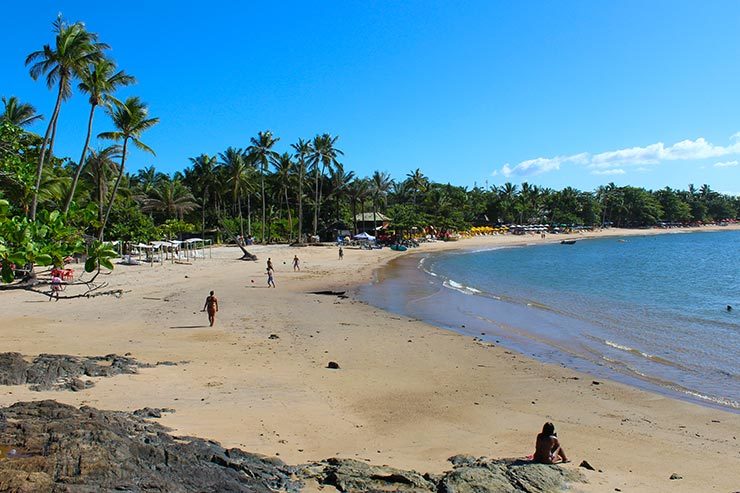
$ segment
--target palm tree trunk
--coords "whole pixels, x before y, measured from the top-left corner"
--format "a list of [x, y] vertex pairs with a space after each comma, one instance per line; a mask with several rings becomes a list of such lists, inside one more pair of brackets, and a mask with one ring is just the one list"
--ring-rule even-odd
[[361, 207], [361, 214], [363, 225], [363, 229], [364, 231], [365, 212], [365, 198], [363, 198], [360, 203]]
[[247, 216], [248, 226], [248, 236], [252, 237], [251, 220], [252, 215], [251, 212], [251, 195], [249, 192], [247, 195], [247, 206], [248, 212]]
[[313, 233], [314, 237], [317, 233], [318, 223], [318, 213], [319, 191], [319, 170], [318, 163], [316, 167], [315, 178], [315, 197], [314, 210]]
[[[317, 222], [320, 215], [320, 211], [321, 207], [322, 197], [323, 179], [319, 181], [318, 190], [317, 211]], [[326, 165], [322, 164], [321, 175], [319, 175], [323, 178], [325, 174], [325, 166]]]
[[293, 243], [292, 242], [293, 227], [291, 210], [290, 207], [288, 200], [288, 189], [287, 185], [284, 189], [285, 198], [288, 215], [289, 227], [289, 242]]
[[375, 197], [373, 199], [373, 236], [375, 236], [377, 229], [377, 201]]
[[262, 212], [261, 239], [261, 241], [264, 245], [266, 243], [265, 238], [266, 208], [265, 188], [264, 179], [264, 165], [261, 170], [261, 190]]
[[88, 149], [92, 131], [94, 113], [96, 106], [95, 104], [91, 104], [91, 108], [88, 123], [87, 133], [85, 143], [82, 152], [73, 180], [70, 191], [65, 204], [63, 212], [66, 214], [68, 211], [74, 196], [79, 178], [83, 169], [85, 162], [85, 157]]
[[238, 207], [240, 222], [240, 233], [243, 239], [244, 235], [244, 230], [243, 219], [241, 201], [241, 197], [239, 194], [238, 199]]
[[[42, 175], [43, 168], [45, 163], [46, 153], [47, 147], [53, 127], [55, 127], [56, 118], [60, 110], [62, 99], [63, 80], [60, 80], [57, 98], [53, 113], [45, 134], [37, 167], [36, 185], [33, 194], [30, 216], [30, 220], [35, 220]], [[49, 153], [51, 156], [51, 149]]]
[[351, 204], [353, 225], [353, 236], [357, 234], [357, 230], [356, 209], [356, 197], [353, 196], [351, 200]]
[[205, 221], [206, 213], [207, 191], [207, 187], [204, 187], [203, 197], [202, 204], [202, 233], [201, 237], [205, 239]]
[[103, 219], [99, 236], [99, 240], [103, 242], [105, 228], [116, 197], [117, 192], [122, 178], [124, 174], [125, 161], [126, 157], [128, 137], [127, 136], [124, 140], [122, 155], [121, 160], [121, 165], [118, 177], [117, 177], [106, 212], [104, 219]]
[[298, 240], [299, 244], [303, 244], [303, 219], [302, 196], [303, 181], [304, 169], [304, 163], [301, 159], [299, 170], [299, 179], [298, 202]]

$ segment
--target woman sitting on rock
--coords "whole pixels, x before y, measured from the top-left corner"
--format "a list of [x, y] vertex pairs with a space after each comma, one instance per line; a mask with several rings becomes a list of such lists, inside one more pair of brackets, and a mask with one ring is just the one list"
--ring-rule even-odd
[[533, 458], [534, 462], [545, 464], [552, 464], [560, 462], [569, 462], [563, 449], [560, 445], [553, 423], [545, 422], [542, 432], [537, 435], [536, 442], [536, 449]]

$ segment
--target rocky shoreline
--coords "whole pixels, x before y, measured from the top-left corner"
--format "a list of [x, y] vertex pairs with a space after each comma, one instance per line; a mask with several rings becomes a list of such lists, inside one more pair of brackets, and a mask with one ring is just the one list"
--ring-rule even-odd
[[245, 452], [237, 448], [225, 449], [215, 442], [198, 438], [174, 436], [164, 427], [141, 416], [155, 416], [164, 410], [151, 409], [133, 413], [100, 410], [85, 406], [78, 408], [50, 400], [31, 402], [20, 402], [0, 410], [0, 492], [93, 492], [110, 491], [145, 492], [190, 492], [209, 491], [265, 493], [279, 491], [290, 493], [302, 491], [308, 482], [313, 482], [326, 491], [356, 492], [465, 493], [519, 492], [540, 493], [561, 491], [571, 483], [585, 481], [580, 472], [549, 465], [540, 465], [521, 460], [489, 460], [466, 456], [456, 456], [450, 459], [453, 468], [443, 474], [427, 474], [368, 464], [358, 460], [334, 458], [319, 462], [294, 466], [288, 465], [278, 459]]

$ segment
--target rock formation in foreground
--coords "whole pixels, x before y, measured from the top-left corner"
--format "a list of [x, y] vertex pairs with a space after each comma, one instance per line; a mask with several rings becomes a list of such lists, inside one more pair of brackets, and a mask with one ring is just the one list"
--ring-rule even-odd
[[0, 385], [20, 385], [29, 384], [32, 390], [80, 390], [93, 386], [93, 382], [89, 380], [83, 380], [79, 377], [109, 377], [121, 374], [135, 374], [139, 368], [152, 366], [144, 364], [132, 358], [112, 354], [105, 356], [82, 357], [54, 354], [40, 354], [29, 363], [20, 353], [14, 352], [0, 353]]
[[584, 480], [580, 473], [554, 466], [532, 464], [524, 461], [486, 461], [464, 456], [452, 457], [453, 470], [439, 476], [385, 467], [373, 466], [360, 461], [336, 458], [300, 466], [289, 466], [279, 460], [245, 452], [235, 448], [225, 449], [215, 442], [189, 437], [174, 437], [162, 426], [125, 412], [103, 411], [88, 407], [78, 408], [48, 400], [18, 403], [0, 410], [0, 492], [58, 492], [81, 493], [104, 492], [248, 492], [265, 493], [279, 491], [290, 493], [300, 491], [305, 480], [314, 480], [331, 491], [367, 493], [374, 492], [417, 492], [466, 493], [521, 492], [540, 493], [561, 491], [568, 483]]

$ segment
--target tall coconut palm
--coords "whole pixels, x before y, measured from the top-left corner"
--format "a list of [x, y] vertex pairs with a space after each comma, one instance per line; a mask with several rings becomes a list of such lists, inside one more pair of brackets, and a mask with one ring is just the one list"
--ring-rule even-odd
[[86, 30], [85, 25], [79, 22], [69, 25], [60, 15], [53, 24], [55, 35], [55, 44], [53, 48], [49, 45], [44, 45], [43, 49], [29, 54], [26, 60], [26, 65], [31, 65], [30, 75], [35, 80], [45, 73], [47, 85], [50, 89], [56, 85], [58, 86], [56, 103], [45, 134], [37, 167], [37, 182], [31, 209], [31, 219], [35, 219], [42, 170], [47, 156], [47, 145], [49, 155], [53, 155], [53, 149], [57, 123], [62, 101], [67, 100], [72, 95], [71, 81], [81, 73], [84, 68], [103, 57], [103, 50], [110, 48], [105, 44], [97, 41], [97, 35]]
[[114, 174], [118, 170], [115, 160], [120, 159], [121, 147], [117, 145], [112, 145], [98, 151], [91, 150], [87, 158], [84, 177], [92, 183], [94, 190], [94, 201], [98, 206], [98, 215], [99, 229], [104, 221], [105, 205], [108, 194], [109, 184]]
[[99, 134], [99, 138], [123, 142], [119, 173], [115, 183], [101, 228], [99, 240], [103, 241], [103, 233], [112, 209], [121, 180], [124, 174], [128, 143], [131, 142], [139, 149], [154, 155], [154, 151], [140, 140], [141, 134], [155, 125], [159, 122], [159, 118], [148, 118], [148, 106], [137, 97], [129, 97], [123, 102], [116, 102], [106, 110], [112, 120], [116, 130]]
[[82, 69], [79, 75], [81, 81], [78, 85], [78, 89], [83, 93], [89, 94], [90, 109], [86, 137], [78, 165], [74, 175], [71, 188], [64, 207], [64, 213], [68, 211], [74, 196], [79, 178], [82, 172], [92, 133], [94, 112], [98, 106], [108, 104], [113, 93], [117, 88], [135, 83], [135, 78], [122, 71], [116, 71], [116, 65], [112, 60], [105, 58], [100, 58]]
[[425, 191], [428, 188], [429, 182], [428, 178], [421, 172], [419, 168], [417, 168], [406, 175], [410, 182], [413, 193], [413, 205], [416, 206], [417, 197], [417, 193]]
[[251, 186], [251, 173], [252, 169], [248, 162], [249, 158], [242, 149], [238, 149], [230, 147], [224, 152], [219, 154], [219, 162], [227, 176], [227, 182], [231, 190], [233, 203], [237, 209], [240, 222], [240, 233], [244, 237], [243, 217], [242, 210], [242, 195], [244, 191], [250, 192]]
[[250, 139], [251, 144], [247, 150], [252, 156], [255, 162], [260, 168], [261, 189], [262, 211], [262, 216], [261, 235], [262, 243], [266, 242], [265, 230], [266, 218], [265, 174], [267, 173], [269, 163], [273, 161], [278, 154], [272, 149], [279, 138], [273, 137], [272, 132], [268, 130], [263, 132], [259, 132], [257, 137]]
[[[281, 155], [279, 155], [273, 164], [275, 168], [275, 174], [280, 187], [284, 195], [288, 215], [289, 231], [289, 241], [292, 242], [293, 234], [293, 227], [292, 216], [288, 193], [288, 189], [290, 188], [290, 183], [295, 166], [291, 154], [286, 152]], [[282, 209], [280, 212], [282, 218]]]
[[367, 179], [355, 178], [349, 185], [347, 189], [347, 193], [350, 199], [353, 222], [353, 235], [358, 234], [357, 225], [357, 203], [359, 202], [361, 206], [363, 221], [364, 219], [364, 202], [369, 192], [369, 184]]
[[205, 154], [192, 158], [188, 158], [193, 165], [192, 171], [189, 176], [188, 170], [186, 170], [186, 182], [192, 176], [192, 182], [191, 187], [195, 186], [202, 192], [202, 199], [201, 203], [202, 209], [202, 235], [205, 236], [206, 210], [206, 205], [212, 191], [214, 194], [214, 204], [218, 181], [217, 168], [218, 166], [216, 157]]
[[2, 97], [4, 108], [3, 112], [0, 116], [0, 121], [7, 121], [17, 126], [22, 127], [28, 126], [36, 121], [43, 119], [43, 116], [36, 113], [36, 109], [30, 104], [20, 102], [17, 97], [13, 96], [8, 98]]
[[373, 206], [373, 222], [374, 232], [377, 232], [377, 206], [379, 201], [384, 201], [387, 195], [388, 191], [392, 185], [392, 179], [388, 173], [384, 172], [375, 171], [371, 179], [371, 185], [370, 183]]
[[[314, 215], [313, 234], [316, 235], [318, 231], [318, 221], [322, 197], [321, 183], [319, 178], [324, 176], [327, 168], [331, 169], [334, 165], [338, 164], [337, 156], [343, 155], [343, 152], [335, 147], [335, 145], [339, 137], [337, 136], [333, 137], [327, 133], [314, 137], [312, 144], [312, 152], [309, 159], [311, 164], [315, 170], [315, 206]], [[322, 168], [319, 174], [319, 164]]]
[[348, 188], [355, 175], [354, 171], [345, 172], [344, 167], [341, 163], [337, 163], [330, 174], [330, 181], [332, 188], [331, 195], [335, 198], [336, 212], [336, 219], [338, 223], [340, 221], [341, 199], [349, 194]]
[[303, 193], [303, 181], [305, 174], [306, 164], [306, 160], [311, 154], [313, 149], [310, 141], [299, 139], [297, 143], [291, 145], [294, 151], [298, 164], [298, 236], [299, 243], [303, 243], [303, 209], [302, 205]]

